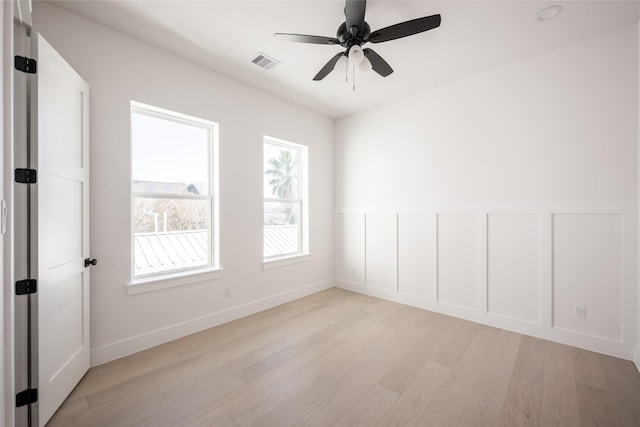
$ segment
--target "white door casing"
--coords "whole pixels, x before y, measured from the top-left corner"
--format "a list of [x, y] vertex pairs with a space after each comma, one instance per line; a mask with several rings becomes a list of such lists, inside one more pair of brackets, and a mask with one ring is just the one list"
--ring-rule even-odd
[[38, 379], [38, 423], [41, 427], [46, 423], [87, 371], [90, 364], [90, 296], [89, 292], [90, 270], [83, 261], [90, 256], [89, 223], [89, 86], [42, 36], [34, 32], [32, 36], [32, 55], [37, 58], [37, 71], [31, 87], [31, 163], [37, 171], [37, 181], [32, 192], [31, 266], [37, 266], [38, 287], [36, 308], [32, 308], [37, 314], [37, 364], [33, 363], [33, 377]]

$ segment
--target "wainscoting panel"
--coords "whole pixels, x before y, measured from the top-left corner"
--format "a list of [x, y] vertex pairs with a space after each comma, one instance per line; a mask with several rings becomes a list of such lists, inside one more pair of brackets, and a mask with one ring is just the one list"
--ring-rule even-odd
[[336, 220], [336, 266], [337, 278], [353, 284], [363, 284], [365, 271], [365, 229], [364, 214], [360, 213], [338, 213]]
[[539, 216], [534, 214], [489, 214], [488, 222], [488, 313], [538, 323], [540, 322], [540, 276], [539, 272], [540, 258], [540, 247]]
[[437, 295], [438, 301], [468, 308], [478, 309], [477, 282], [477, 214], [437, 214], [437, 246], [438, 268]]
[[[578, 332], [617, 341], [622, 341], [622, 326], [623, 312], [622, 308], [623, 282], [623, 216], [615, 214], [555, 214], [553, 218], [553, 279], [554, 327]], [[575, 317], [575, 305], [580, 305], [586, 307], [586, 318]]]
[[[525, 206], [513, 210], [489, 205], [479, 209], [464, 207], [444, 207], [421, 211], [338, 211], [336, 217], [336, 283], [339, 287], [504, 329], [633, 360], [638, 337], [638, 273], [634, 267], [637, 259], [637, 209], [635, 205], [545, 207], [545, 209]], [[574, 317], [575, 304], [586, 308], [586, 318]]]
[[429, 279], [436, 266], [431, 263], [435, 256], [432, 243], [435, 239], [435, 230], [430, 230], [430, 225], [435, 219], [435, 215], [425, 214], [409, 214], [398, 214], [398, 292], [404, 295], [427, 299], [429, 299]]
[[395, 258], [396, 238], [396, 215], [384, 213], [367, 213], [365, 223], [365, 273], [366, 286], [396, 292]]

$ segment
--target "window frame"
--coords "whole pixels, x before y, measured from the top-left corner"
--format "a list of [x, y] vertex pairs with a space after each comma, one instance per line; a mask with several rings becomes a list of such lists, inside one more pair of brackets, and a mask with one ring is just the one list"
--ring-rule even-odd
[[[308, 146], [265, 135], [263, 135], [262, 148], [262, 187], [264, 190], [264, 184], [266, 179], [264, 167], [265, 159], [265, 145], [270, 145], [297, 152], [299, 156], [298, 173], [298, 199], [285, 199], [273, 197], [265, 197], [263, 189], [262, 216], [262, 248], [263, 268], [266, 269], [274, 268], [300, 262], [307, 261], [310, 255], [309, 248], [309, 204], [308, 199], [309, 191], [308, 180], [309, 182], [308, 157]], [[296, 203], [298, 207], [299, 224], [298, 235], [298, 251], [285, 254], [280, 254], [266, 257], [264, 250], [264, 232], [265, 228], [264, 219], [264, 207], [266, 203]]]
[[[219, 203], [218, 178], [219, 174], [218, 159], [218, 149], [219, 127], [218, 123], [135, 101], [130, 101], [130, 109], [129, 116], [131, 121], [134, 113], [194, 127], [198, 127], [207, 131], [207, 163], [208, 195], [195, 194], [144, 192], [135, 192], [133, 186], [133, 154], [130, 159], [130, 258], [130, 281], [127, 288], [129, 295], [160, 289], [192, 283], [219, 277], [220, 268], [219, 263]], [[207, 213], [208, 253], [206, 265], [161, 271], [152, 273], [136, 275], [135, 266], [135, 200], [144, 198], [155, 199], [178, 200], [205, 200]], [[130, 154], [134, 146], [132, 127], [130, 123]]]

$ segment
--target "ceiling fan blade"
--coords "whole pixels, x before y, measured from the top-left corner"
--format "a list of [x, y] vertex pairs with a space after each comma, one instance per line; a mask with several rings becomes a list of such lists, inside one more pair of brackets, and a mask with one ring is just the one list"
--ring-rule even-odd
[[393, 70], [387, 62], [373, 50], [366, 47], [363, 51], [365, 56], [370, 62], [373, 70], [385, 78], [393, 72]]
[[416, 34], [439, 27], [441, 22], [441, 15], [439, 14], [429, 16], [403, 22], [372, 32], [367, 41], [374, 43], [378, 43], [392, 40]]
[[339, 59], [344, 55], [344, 52], [340, 52], [332, 57], [323, 67], [316, 75], [313, 79], [314, 81], [318, 81], [324, 79], [334, 68]]
[[282, 33], [275, 33], [273, 36], [280, 40], [294, 42], [303, 43], [320, 44], [333, 45], [340, 44], [339, 40], [335, 38], [321, 36], [309, 35], [298, 34]]
[[366, 0], [346, 0], [345, 11], [346, 20], [346, 25], [347, 31], [350, 31], [352, 27], [357, 27], [359, 31], [364, 27], [365, 17], [366, 4]]

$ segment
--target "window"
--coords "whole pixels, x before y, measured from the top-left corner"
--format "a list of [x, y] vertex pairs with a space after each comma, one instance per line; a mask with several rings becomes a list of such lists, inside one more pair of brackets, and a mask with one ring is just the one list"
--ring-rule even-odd
[[216, 169], [213, 162], [217, 155], [217, 124], [212, 122], [133, 102], [131, 108], [132, 208], [132, 279], [164, 278], [168, 275], [217, 268], [217, 226], [217, 188]]
[[306, 147], [265, 136], [263, 147], [263, 181], [264, 209], [263, 248], [264, 261], [270, 261], [308, 254], [307, 152]]

